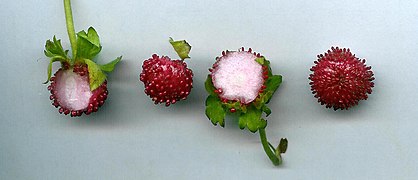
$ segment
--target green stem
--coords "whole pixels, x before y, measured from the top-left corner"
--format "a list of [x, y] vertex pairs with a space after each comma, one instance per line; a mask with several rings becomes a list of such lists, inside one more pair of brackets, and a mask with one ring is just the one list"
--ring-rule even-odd
[[276, 156], [276, 155], [272, 150], [270, 147], [269, 142], [267, 140], [265, 129], [259, 129], [260, 139], [264, 150], [267, 155], [274, 165], [277, 166], [281, 164], [282, 162], [282, 158], [281, 160], [280, 154]]
[[64, 0], [64, 5], [66, 22], [67, 30], [69, 38], [71, 44], [72, 52], [72, 58], [74, 59], [76, 58], [77, 48], [76, 36], [74, 26], [72, 14], [71, 4], [70, 0]]

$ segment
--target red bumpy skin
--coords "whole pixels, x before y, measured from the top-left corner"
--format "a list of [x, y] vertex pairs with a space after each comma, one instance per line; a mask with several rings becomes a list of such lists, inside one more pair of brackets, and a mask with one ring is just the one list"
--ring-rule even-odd
[[314, 62], [316, 64], [310, 69], [313, 73], [309, 76], [311, 88], [314, 97], [318, 98], [318, 102], [327, 107], [325, 108], [334, 108], [334, 110], [341, 109], [347, 109], [358, 104], [359, 100], [366, 100], [371, 93], [374, 86], [373, 79], [374, 81], [373, 73], [370, 66], [366, 66], [364, 59], [359, 59], [346, 48], [342, 49], [333, 47], [323, 55], [318, 55], [318, 60]]
[[75, 65], [73, 69], [68, 68], [68, 65], [65, 65], [57, 71], [51, 79], [50, 78], [51, 83], [48, 87], [48, 89], [51, 93], [50, 99], [52, 100], [52, 105], [59, 109], [59, 113], [67, 115], [69, 114], [74, 117], [75, 116], [81, 116], [83, 112], [87, 115], [93, 112], [96, 112], [104, 103], [107, 98], [108, 94], [107, 87], [107, 81], [104, 81], [101, 86], [94, 90], [95, 91], [90, 91], [89, 82], [89, 77], [88, 70], [86, 65]]
[[166, 106], [173, 104], [182, 99], [185, 100], [190, 93], [192, 88], [193, 82], [193, 74], [192, 70], [188, 69], [186, 63], [180, 60], [172, 60], [166, 56], [159, 57], [158, 55], [154, 54], [152, 57], [144, 61], [142, 67], [143, 69], [140, 75], [140, 79], [144, 84], [145, 88], [144, 92], [151, 97], [155, 104], [161, 103], [165, 103]]

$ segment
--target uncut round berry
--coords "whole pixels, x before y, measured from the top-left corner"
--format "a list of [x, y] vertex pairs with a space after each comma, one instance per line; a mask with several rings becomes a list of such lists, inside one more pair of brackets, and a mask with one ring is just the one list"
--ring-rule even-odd
[[152, 57], [144, 61], [142, 67], [142, 71], [140, 75], [140, 79], [144, 84], [145, 88], [144, 92], [151, 97], [155, 104], [161, 103], [165, 103], [166, 106], [173, 104], [180, 100], [185, 100], [190, 93], [193, 85], [193, 72], [188, 68], [186, 63], [180, 60], [172, 60], [166, 56], [159, 57], [158, 55], [154, 54]]
[[67, 115], [69, 114], [74, 117], [75, 116], [80, 116], [84, 113], [88, 115], [93, 112], [96, 112], [104, 103], [107, 98], [108, 93], [107, 88], [107, 82], [105, 81], [97, 88], [93, 91], [90, 91], [88, 70], [86, 65], [77, 65], [72, 68], [68, 68], [68, 66], [65, 66], [57, 71], [51, 79], [51, 83], [48, 89], [51, 93], [50, 99], [52, 100], [52, 105], [59, 109], [59, 113]]
[[333, 47], [323, 55], [318, 55], [318, 60], [314, 62], [316, 64], [310, 69], [313, 73], [309, 76], [311, 88], [314, 97], [318, 98], [318, 102], [327, 107], [325, 108], [334, 108], [334, 110], [341, 109], [347, 109], [358, 104], [359, 100], [366, 100], [371, 93], [374, 86], [373, 79], [374, 81], [373, 73], [370, 66], [366, 66], [364, 59], [359, 59], [346, 48], [342, 49]]
[[[267, 73], [267, 68], [256, 62], [256, 58], [261, 57], [260, 54], [252, 53], [251, 47], [247, 52], [242, 48], [238, 51], [229, 51], [223, 52], [221, 57], [218, 57], [216, 62], [210, 70], [213, 84], [216, 89], [215, 91], [223, 101], [238, 101], [244, 104], [248, 104], [255, 100], [259, 94], [265, 88], [264, 83], [266, 78], [268, 78]], [[231, 113], [235, 111], [235, 109], [231, 109]]]

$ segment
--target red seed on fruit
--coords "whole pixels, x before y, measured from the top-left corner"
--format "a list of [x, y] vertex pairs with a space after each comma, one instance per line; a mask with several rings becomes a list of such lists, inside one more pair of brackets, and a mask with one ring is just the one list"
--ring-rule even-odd
[[190, 69], [187, 68], [187, 64], [180, 60], [172, 60], [168, 57], [164, 56], [160, 57], [155, 54], [152, 57], [144, 61], [142, 67], [142, 71], [140, 75], [140, 79], [144, 84], [146, 90], [145, 92], [156, 104], [163, 103], [167, 106], [182, 99], [186, 99], [192, 89], [193, 73]]

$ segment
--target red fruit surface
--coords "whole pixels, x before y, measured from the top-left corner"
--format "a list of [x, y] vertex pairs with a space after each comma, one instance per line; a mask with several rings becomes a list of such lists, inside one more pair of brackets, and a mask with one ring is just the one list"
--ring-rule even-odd
[[52, 105], [59, 109], [59, 113], [63, 113], [66, 115], [70, 114], [72, 116], [80, 116], [84, 113], [88, 115], [93, 112], [96, 112], [104, 103], [108, 96], [107, 85], [106, 81], [94, 91], [90, 91], [89, 82], [88, 70], [86, 65], [77, 65], [72, 68], [66, 68], [69, 66], [64, 66], [64, 68], [60, 68], [54, 75], [51, 79], [51, 83], [48, 89], [51, 93], [50, 99], [52, 100]]
[[358, 104], [359, 100], [366, 100], [371, 93], [374, 86], [373, 79], [374, 81], [373, 73], [370, 66], [366, 66], [364, 59], [359, 59], [346, 48], [342, 49], [333, 47], [323, 55], [318, 55], [318, 60], [314, 62], [316, 64], [310, 69], [313, 73], [309, 76], [311, 88], [314, 97], [318, 98], [318, 102], [327, 107], [325, 108], [334, 108], [334, 110], [341, 109], [347, 109]]
[[180, 60], [172, 60], [166, 56], [159, 56], [155, 54], [152, 57], [144, 61], [142, 67], [142, 71], [140, 75], [140, 79], [144, 84], [145, 88], [144, 92], [151, 97], [155, 104], [161, 103], [165, 103], [166, 106], [173, 104], [182, 99], [185, 100], [190, 93], [193, 85], [193, 74], [192, 70], [188, 69], [186, 63]]

